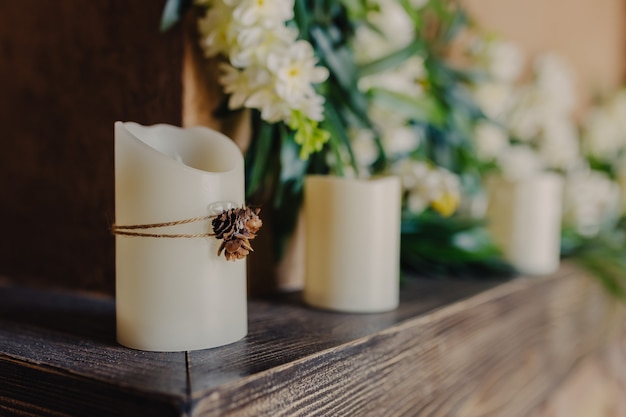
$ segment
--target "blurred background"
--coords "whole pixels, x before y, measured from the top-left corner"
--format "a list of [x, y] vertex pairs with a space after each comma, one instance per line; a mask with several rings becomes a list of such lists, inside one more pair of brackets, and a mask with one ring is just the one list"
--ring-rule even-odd
[[[137, 0], [130, 2], [122, 0], [25, 0], [14, 2], [0, 0], [0, 125], [3, 130], [0, 154], [0, 217], [3, 225], [0, 237], [0, 276], [11, 281], [50, 286], [114, 293], [114, 240], [109, 230], [114, 218], [113, 168], [113, 123], [118, 120], [139, 122], [143, 124], [168, 123], [176, 125], [202, 123], [221, 129], [220, 122], [206, 116], [205, 108], [218, 100], [219, 88], [203, 85], [209, 96], [196, 97], [198, 53], [185, 23], [163, 33], [158, 30], [165, 1]], [[608, 92], [621, 86], [624, 80], [626, 49], [626, 4], [621, 0], [463, 0], [467, 10], [485, 29], [517, 44], [528, 57], [548, 51], [559, 53], [577, 71], [578, 107], [586, 107], [594, 94]]]

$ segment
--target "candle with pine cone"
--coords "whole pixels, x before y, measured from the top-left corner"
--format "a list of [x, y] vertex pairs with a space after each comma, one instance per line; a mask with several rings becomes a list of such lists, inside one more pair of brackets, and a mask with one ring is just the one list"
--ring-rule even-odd
[[262, 221], [258, 215], [260, 208], [252, 209], [248, 207], [239, 208], [237, 207], [222, 211], [211, 221], [216, 238], [223, 240], [217, 252], [219, 257], [223, 251], [226, 260], [232, 260], [243, 259], [253, 250], [250, 244], [250, 240], [254, 239], [262, 225]]

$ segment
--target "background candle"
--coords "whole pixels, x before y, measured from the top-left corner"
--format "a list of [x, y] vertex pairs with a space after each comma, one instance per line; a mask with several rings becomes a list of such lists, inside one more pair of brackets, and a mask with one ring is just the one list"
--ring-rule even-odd
[[306, 249], [304, 299], [309, 304], [318, 307], [347, 312], [376, 312], [394, 309], [398, 304], [399, 280], [399, 258], [401, 189], [399, 177], [390, 177], [368, 180], [348, 179], [329, 176], [310, 176], [305, 179], [304, 205], [306, 224]]
[[487, 212], [488, 226], [494, 240], [502, 249], [506, 258], [519, 272], [527, 274], [544, 274], [554, 272], [560, 265], [560, 238], [562, 211], [563, 187], [562, 177], [552, 173], [542, 173], [521, 180], [511, 181], [500, 178], [490, 178], [487, 183], [489, 204]]
[[[116, 240], [116, 285], [117, 339], [122, 345], [143, 350], [170, 351], [202, 349], [226, 344], [244, 337], [247, 332], [246, 293], [246, 266], [244, 260], [228, 261], [216, 255], [220, 242], [214, 238], [160, 238], [117, 235]], [[229, 138], [207, 128], [183, 129], [167, 125], [146, 127], [133, 123], [116, 122], [115, 127], [115, 165], [116, 225], [134, 225], [177, 221], [211, 214], [209, 208], [214, 202], [229, 201], [241, 206], [244, 201], [244, 164], [241, 152]], [[211, 232], [209, 220], [170, 227], [150, 229], [149, 233], [198, 234]]]

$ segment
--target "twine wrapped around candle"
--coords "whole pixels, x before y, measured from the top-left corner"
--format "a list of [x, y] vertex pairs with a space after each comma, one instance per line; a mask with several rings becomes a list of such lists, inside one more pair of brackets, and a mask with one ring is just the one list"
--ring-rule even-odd
[[170, 227], [185, 224], [193, 223], [210, 219], [216, 216], [214, 214], [205, 216], [181, 220], [167, 222], [136, 225], [112, 225], [111, 228], [112, 233], [116, 235], [134, 236], [143, 237], [166, 238], [203, 238], [216, 236], [214, 233], [184, 234], [149, 233], [145, 232], [137, 232], [133, 230], [145, 230], [164, 227]]
[[[223, 250], [227, 260], [242, 259], [253, 251], [249, 241], [255, 238], [262, 225], [262, 221], [258, 215], [260, 208], [255, 209], [234, 207], [229, 209], [225, 209], [216, 214], [174, 221], [157, 223], [132, 225], [111, 225], [112, 234], [128, 236], [163, 238], [200, 238], [215, 237], [223, 241], [218, 250], [217, 255], [220, 256]], [[140, 232], [134, 230], [147, 230], [156, 228], [169, 227], [203, 221], [213, 219], [211, 223], [215, 233], [177, 234]]]

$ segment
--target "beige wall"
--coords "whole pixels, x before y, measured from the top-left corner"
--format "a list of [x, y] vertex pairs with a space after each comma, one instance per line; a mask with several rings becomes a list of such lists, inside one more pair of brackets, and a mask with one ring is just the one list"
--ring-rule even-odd
[[551, 50], [559, 52], [575, 67], [582, 84], [592, 91], [597, 89], [603, 91], [621, 84], [624, 79], [626, 44], [625, 34], [626, 20], [626, 2], [622, 0], [462, 0], [469, 12], [483, 27], [520, 44], [528, 55]]

